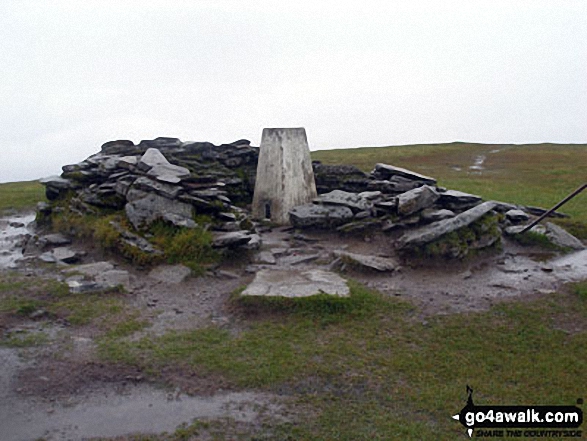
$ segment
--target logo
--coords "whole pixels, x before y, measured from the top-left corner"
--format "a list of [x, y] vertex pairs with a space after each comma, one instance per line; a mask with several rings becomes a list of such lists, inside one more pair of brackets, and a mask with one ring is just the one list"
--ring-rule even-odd
[[[483, 406], [475, 405], [473, 401], [473, 389], [467, 385], [467, 403], [459, 413], [451, 417], [460, 422], [466, 429], [470, 438], [474, 435], [481, 437], [570, 437], [581, 438], [582, 432], [579, 428], [583, 421], [583, 410], [576, 406], [541, 406], [527, 405], [505, 406]], [[583, 405], [583, 399], [578, 399], [576, 404]]]

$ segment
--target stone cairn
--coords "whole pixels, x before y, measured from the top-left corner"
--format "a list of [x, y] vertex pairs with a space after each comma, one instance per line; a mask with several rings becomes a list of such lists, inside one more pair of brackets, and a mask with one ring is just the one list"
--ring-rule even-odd
[[[260, 224], [251, 221], [249, 210], [252, 201], [260, 149], [243, 140], [217, 146], [207, 142], [182, 142], [174, 137], [142, 141], [137, 145], [130, 141], [112, 141], [104, 144], [100, 152], [77, 164], [63, 166], [62, 176], [43, 179], [49, 201], [59, 201], [69, 197], [69, 209], [81, 215], [99, 213], [101, 209], [124, 210], [129, 221], [137, 232], [158, 219], [178, 227], [195, 228], [194, 214], [210, 216], [214, 221], [215, 236], [213, 246], [218, 248], [259, 247], [260, 239], [256, 229]], [[460, 258], [470, 250], [488, 247], [500, 240], [502, 230], [514, 234], [517, 226], [542, 213], [542, 209], [492, 201], [484, 202], [478, 196], [438, 187], [435, 179], [401, 168], [385, 164], [376, 164], [374, 170], [368, 174], [351, 165], [326, 165], [314, 161], [313, 167], [318, 195], [312, 203], [293, 208], [289, 214], [291, 225], [297, 229], [314, 228], [336, 229], [342, 234], [363, 234], [367, 232], [380, 232], [392, 235], [394, 244], [400, 251], [414, 249], [434, 242], [449, 234], [470, 226], [489, 215], [499, 221], [499, 227], [480, 232], [466, 241], [466, 245], [446, 249], [442, 254]], [[555, 225], [549, 224], [540, 231], [562, 246], [582, 249], [582, 243]], [[129, 243], [148, 252], [156, 252], [144, 238], [132, 231], [119, 231]], [[38, 208], [42, 215], [61, 208], [57, 204], [41, 204]]]

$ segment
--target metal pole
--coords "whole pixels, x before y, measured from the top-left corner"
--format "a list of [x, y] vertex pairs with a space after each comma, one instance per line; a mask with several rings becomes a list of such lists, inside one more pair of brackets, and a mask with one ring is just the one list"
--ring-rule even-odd
[[541, 215], [540, 217], [528, 225], [517, 234], [523, 233], [529, 230], [567, 202], [573, 198], [581, 192], [587, 187], [587, 183], [585, 183], [549, 210]]

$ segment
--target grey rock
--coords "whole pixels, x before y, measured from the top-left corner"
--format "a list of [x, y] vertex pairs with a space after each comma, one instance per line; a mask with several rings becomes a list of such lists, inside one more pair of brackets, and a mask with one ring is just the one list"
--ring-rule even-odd
[[[163, 196], [170, 199], [175, 199], [178, 195], [181, 189], [181, 187], [162, 182], [158, 182], [153, 180], [146, 177], [140, 177], [136, 179], [132, 185], [132, 188], [134, 188], [148, 192], [154, 192]], [[131, 200], [134, 196], [130, 196]], [[129, 199], [128, 195], [126, 199]]]
[[95, 276], [95, 280], [102, 289], [113, 288], [121, 286], [125, 289], [129, 289], [130, 285], [130, 279], [128, 271], [122, 270], [117, 270], [113, 269], [108, 271], [102, 272]]
[[236, 231], [232, 232], [217, 234], [214, 238], [212, 244], [213, 248], [232, 248], [245, 245], [249, 243], [252, 239], [252, 235], [247, 231]]
[[86, 276], [93, 277], [105, 272], [110, 271], [114, 269], [114, 265], [112, 263], [105, 261], [91, 263], [68, 268], [62, 272], [67, 273], [78, 273]]
[[154, 165], [147, 173], [148, 176], [152, 176], [158, 179], [162, 180], [166, 179], [168, 180], [174, 177], [180, 180], [183, 178], [190, 176], [190, 172], [187, 168], [171, 164], [162, 164]]
[[271, 252], [267, 251], [262, 251], [260, 252], [254, 256], [254, 262], [260, 264], [264, 264], [273, 265], [277, 262], [275, 257]]
[[161, 218], [164, 221], [176, 227], [183, 228], [193, 229], [198, 226], [196, 222], [192, 219], [173, 213], [164, 213]]
[[61, 261], [65, 263], [75, 263], [79, 261], [83, 255], [83, 254], [66, 247], [59, 247], [52, 250], [53, 255], [57, 261]]
[[171, 165], [162, 153], [158, 149], [154, 148], [148, 148], [137, 163], [138, 168], [144, 171], [149, 171], [153, 166]]
[[398, 248], [417, 246], [432, 242], [444, 235], [451, 232], [467, 226], [476, 221], [493, 209], [495, 205], [493, 202], [484, 202], [452, 218], [443, 220], [412, 231], [407, 232], [399, 238], [396, 244]]
[[135, 156], [124, 156], [122, 157], [117, 157], [116, 160], [116, 165], [118, 168], [129, 169], [137, 165], [139, 158]]
[[515, 210], [518, 209], [518, 206], [514, 204], [507, 203], [498, 201], [491, 201], [495, 203], [495, 207], [494, 210], [501, 213], [504, 213], [511, 210]]
[[299, 254], [295, 255], [290, 255], [279, 258], [279, 264], [282, 266], [293, 266], [298, 265], [304, 263], [308, 263], [318, 259], [320, 256], [320, 254]]
[[50, 176], [52, 177], [43, 178], [39, 182], [45, 186], [45, 192], [47, 199], [52, 201], [57, 199], [71, 188], [72, 188], [72, 183], [70, 180], [57, 176]]
[[[517, 234], [520, 234], [526, 227], [526, 225], [515, 225], [517, 226], [512, 226], [505, 228], [504, 233], [509, 236], [513, 236]], [[529, 230], [529, 231], [533, 233], [544, 235], [546, 234], [546, 228], [542, 225], [536, 225]]]
[[455, 213], [453, 211], [446, 209], [434, 209], [430, 208], [424, 210], [420, 213], [422, 220], [429, 222], [435, 222], [446, 219], [454, 217]]
[[223, 221], [231, 222], [235, 222], [236, 220], [237, 219], [235, 214], [233, 213], [221, 212], [217, 214], [217, 218]]
[[337, 297], [349, 297], [350, 291], [345, 280], [335, 273], [322, 270], [272, 270], [265, 269], [257, 272], [253, 282], [242, 292], [241, 296], [281, 297], [292, 298], [301, 298], [321, 294], [325, 294]]
[[132, 150], [135, 146], [133, 142], [129, 140], [115, 140], [104, 143], [101, 147], [101, 151], [105, 154], [123, 154], [130, 150]]
[[254, 234], [250, 234], [251, 238], [249, 242], [243, 247], [248, 250], [254, 250], [252, 251], [259, 250], [261, 247], [263, 242], [261, 237], [259, 234], [253, 233]]
[[312, 165], [318, 194], [326, 193], [337, 189], [352, 192], [362, 192], [368, 189], [369, 180], [367, 174], [356, 167], [351, 165], [328, 165], [322, 164], [318, 161], [313, 161]]
[[118, 223], [114, 221], [110, 221], [110, 225], [121, 234], [121, 240], [127, 245], [136, 248], [142, 252], [156, 256], [162, 256], [163, 252], [154, 247], [152, 244], [142, 237], [129, 231], [124, 228]]
[[584, 244], [578, 239], [559, 226], [549, 222], [546, 222], [546, 235], [549, 240], [556, 245], [565, 248], [569, 248], [575, 250], [582, 250], [586, 248]]
[[67, 179], [62, 178], [58, 176], [51, 176], [39, 180], [39, 182], [43, 185], [65, 190], [71, 188], [71, 181]]
[[453, 190], [448, 190], [440, 194], [440, 197], [438, 201], [438, 204], [445, 208], [453, 210], [459, 210], [468, 209], [481, 203], [482, 202], [482, 198], [478, 196], [459, 191]]
[[156, 220], [161, 218], [165, 215], [174, 215], [186, 219], [191, 219], [193, 210], [191, 205], [164, 197], [153, 193], [148, 193], [145, 197], [138, 199], [134, 199], [125, 205], [125, 210], [127, 217], [132, 224], [137, 229], [149, 224]]
[[508, 211], [505, 213], [506, 218], [512, 222], [516, 223], [523, 222], [527, 221], [529, 219], [529, 215], [522, 210], [517, 209], [513, 209]]
[[52, 210], [52, 209], [51, 205], [46, 202], [38, 202], [36, 206], [36, 211], [44, 215], [48, 215], [51, 214]]
[[68, 286], [71, 293], [79, 294], [99, 291], [102, 289], [96, 281], [86, 280], [76, 278], [72, 278], [65, 281]]
[[[540, 216], [547, 212], [549, 210], [539, 207], [529, 206], [520, 207], [528, 213], [536, 216]], [[556, 212], [549, 213], [549, 217], [562, 218], [569, 218], [570, 216], [566, 214], [554, 211]]]
[[335, 257], [340, 258], [342, 262], [356, 266], [362, 267], [382, 272], [391, 272], [398, 268], [399, 266], [398, 262], [392, 258], [388, 258], [375, 256], [365, 255], [338, 250], [333, 253]]
[[309, 204], [295, 207], [289, 212], [290, 218], [290, 222], [297, 228], [312, 227], [327, 228], [340, 225], [350, 221], [353, 217], [353, 213], [351, 209], [345, 206]]
[[357, 212], [368, 210], [372, 207], [372, 203], [355, 193], [347, 192], [340, 190], [334, 190], [328, 193], [323, 194], [314, 199], [314, 203], [329, 205], [336, 205], [348, 207], [356, 213]]
[[216, 270], [216, 275], [221, 278], [228, 279], [238, 279], [241, 277], [237, 274], [229, 271], [223, 270], [218, 270], [217, 272]]
[[365, 191], [360, 193], [357, 195], [361, 198], [369, 200], [373, 200], [378, 198], [382, 196], [382, 192], [380, 191]]
[[59, 246], [71, 244], [72, 240], [59, 233], [54, 234], [50, 234], [39, 237], [38, 241], [41, 246]]
[[55, 263], [59, 262], [68, 263], [75, 263], [79, 261], [83, 255], [83, 254], [77, 252], [66, 247], [58, 247], [48, 252], [41, 254], [39, 257], [40, 260], [47, 263]]
[[387, 164], [379, 163], [375, 165], [375, 168], [372, 173], [377, 179], [387, 180], [394, 176], [398, 176], [412, 180], [419, 181], [423, 183], [434, 185], [437, 181], [435, 179], [412, 171], [402, 168], [389, 165]]
[[359, 220], [370, 218], [372, 214], [371, 213], [370, 211], [362, 211], [360, 212], [359, 212], [354, 215], [354, 219]]
[[343, 225], [336, 228], [336, 230], [342, 233], [349, 234], [362, 233], [369, 230], [381, 227], [381, 221], [379, 221], [369, 218], [348, 223]]
[[191, 269], [183, 265], [162, 265], [152, 269], [149, 273], [149, 277], [163, 283], [172, 284], [181, 284], [191, 273]]
[[401, 194], [398, 197], [398, 214], [406, 216], [418, 212], [433, 205], [439, 197], [439, 194], [431, 187], [426, 185]]

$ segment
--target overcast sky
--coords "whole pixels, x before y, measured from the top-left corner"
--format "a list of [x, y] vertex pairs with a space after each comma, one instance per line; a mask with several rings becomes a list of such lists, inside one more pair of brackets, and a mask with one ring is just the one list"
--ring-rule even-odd
[[98, 151], [102, 143], [115, 139], [148, 140], [162, 135], [219, 144], [246, 137], [258, 146], [263, 127], [306, 127], [311, 150], [350, 147], [460, 141], [495, 143], [587, 143], [587, 0], [519, 0], [291, 1], [212, 0], [208, 1], [58, 0], [0, 0], [0, 182], [27, 180], [60, 173], [61, 165], [78, 162]]

